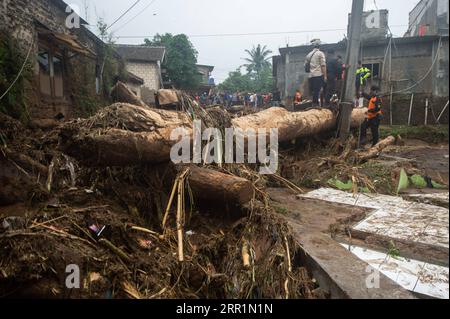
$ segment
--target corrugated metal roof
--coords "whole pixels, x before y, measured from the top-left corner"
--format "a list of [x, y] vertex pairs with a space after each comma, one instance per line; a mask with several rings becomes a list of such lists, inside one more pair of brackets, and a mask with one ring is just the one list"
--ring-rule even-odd
[[115, 49], [124, 60], [131, 61], [152, 62], [163, 61], [165, 54], [165, 48], [163, 47], [137, 46], [139, 45], [115, 45]]

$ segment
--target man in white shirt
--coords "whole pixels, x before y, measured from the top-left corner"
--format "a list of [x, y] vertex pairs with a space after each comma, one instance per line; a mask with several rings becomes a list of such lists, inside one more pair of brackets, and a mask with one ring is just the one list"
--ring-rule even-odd
[[309, 61], [310, 67], [309, 79], [310, 89], [313, 99], [313, 106], [319, 106], [320, 93], [325, 84], [327, 80], [326, 58], [324, 53], [320, 49], [320, 45], [321, 43], [319, 39], [316, 39], [310, 42], [314, 45], [314, 50], [309, 53], [306, 58], [306, 65]]

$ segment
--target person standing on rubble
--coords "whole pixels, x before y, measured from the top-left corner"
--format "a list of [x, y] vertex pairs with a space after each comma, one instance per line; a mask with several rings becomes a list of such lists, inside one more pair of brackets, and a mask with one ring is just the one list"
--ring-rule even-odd
[[327, 78], [325, 94], [325, 105], [329, 106], [332, 96], [337, 93], [337, 80], [340, 73], [342, 73], [341, 67], [339, 64], [338, 60], [335, 56], [335, 51], [332, 49], [328, 50], [327, 63]]
[[338, 55], [337, 58], [338, 66], [338, 70], [336, 88], [336, 92], [339, 98], [343, 97], [342, 96], [343, 86], [343, 82], [344, 84], [346, 74], [346, 70], [348, 67], [344, 64], [343, 59], [341, 55]]
[[326, 58], [324, 53], [320, 49], [320, 45], [321, 43], [319, 39], [316, 39], [311, 41], [314, 47], [313, 51], [312, 51], [307, 55], [305, 63], [305, 70], [309, 75], [309, 81], [310, 89], [312, 93], [313, 101], [313, 106], [320, 106], [319, 99], [321, 91], [327, 81], [327, 73]]
[[366, 142], [367, 136], [367, 129], [370, 128], [372, 135], [372, 147], [379, 143], [379, 129], [380, 123], [383, 118], [382, 105], [382, 98], [378, 95], [379, 89], [377, 86], [372, 86], [369, 95], [361, 91], [360, 96], [361, 96], [369, 101], [367, 117], [361, 126], [360, 138], [359, 143], [360, 147], [364, 146]]

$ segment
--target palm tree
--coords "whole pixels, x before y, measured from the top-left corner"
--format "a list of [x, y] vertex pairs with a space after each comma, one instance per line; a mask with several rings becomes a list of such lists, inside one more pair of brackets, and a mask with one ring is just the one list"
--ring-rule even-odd
[[267, 67], [270, 67], [271, 63], [269, 62], [272, 51], [268, 50], [266, 46], [261, 46], [259, 43], [255, 48], [255, 46], [250, 50], [244, 50], [251, 58], [245, 58], [243, 59], [249, 63], [242, 65], [246, 67], [249, 74], [254, 73], [259, 76], [262, 70]]

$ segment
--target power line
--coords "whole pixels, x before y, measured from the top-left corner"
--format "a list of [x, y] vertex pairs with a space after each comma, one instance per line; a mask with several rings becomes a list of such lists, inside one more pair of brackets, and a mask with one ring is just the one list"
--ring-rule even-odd
[[138, 13], [124, 24], [118, 28], [113, 32], [115, 32], [119, 31], [143, 13], [153, 4], [158, 0], [152, 0], [151, 2]]
[[[201, 34], [187, 35], [192, 38], [209, 37], [226, 37], [249, 36], [254, 36], [271, 35], [294, 34], [309, 33], [330, 32], [343, 31], [347, 31], [347, 29], [341, 28], [337, 28], [333, 29], [309, 30], [293, 31], [269, 32], [249, 33], [235, 33], [213, 34]], [[152, 35], [145, 35], [143, 36], [116, 36], [116, 38], [130, 39], [151, 38], [154, 36]], [[391, 27], [405, 27], [405, 25], [397, 25]]]
[[[284, 34], [304, 33], [317, 32], [322, 32], [343, 31], [347, 29], [329, 29], [327, 30], [319, 30], [311, 31], [313, 30], [305, 31], [297, 31], [277, 32], [255, 33], [246, 33], [224, 34], [201, 34], [187, 35], [192, 38], [198, 37], [196, 38], [205, 37], [225, 37], [246, 36], [271, 35]], [[153, 36], [117, 36], [117, 38], [146, 38], [151, 37]]]
[[129, 8], [110, 25], [106, 28], [106, 30], [110, 29], [110, 28], [123, 18], [126, 14], [134, 8], [141, 0], [138, 0]]

